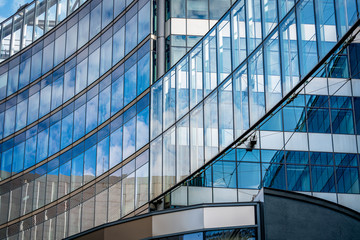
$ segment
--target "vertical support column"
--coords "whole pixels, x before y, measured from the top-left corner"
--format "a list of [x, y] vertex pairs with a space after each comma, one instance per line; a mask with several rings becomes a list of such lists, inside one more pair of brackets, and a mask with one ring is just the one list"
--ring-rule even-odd
[[162, 76], [165, 72], [165, 0], [156, 0], [157, 4], [157, 44], [156, 48], [157, 52], [156, 51], [157, 57], [157, 64], [156, 62], [157, 70], [157, 79]]

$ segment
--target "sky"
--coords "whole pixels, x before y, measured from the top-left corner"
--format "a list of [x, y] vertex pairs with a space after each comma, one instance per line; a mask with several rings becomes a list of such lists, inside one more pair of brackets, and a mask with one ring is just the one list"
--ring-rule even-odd
[[12, 15], [18, 10], [19, 6], [33, 1], [34, 0], [0, 0], [0, 22], [1, 22], [6, 19]]

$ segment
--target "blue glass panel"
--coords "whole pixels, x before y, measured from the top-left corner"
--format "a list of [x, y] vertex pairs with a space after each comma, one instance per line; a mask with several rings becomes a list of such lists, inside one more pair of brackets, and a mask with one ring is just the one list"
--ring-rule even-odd
[[175, 97], [175, 92], [176, 94], [175, 87], [175, 71], [171, 71], [170, 73], [164, 76], [163, 81], [163, 86], [164, 90], [163, 101], [164, 102], [163, 107], [163, 109], [164, 129], [167, 129], [175, 120], [175, 102], [176, 104]]
[[219, 112], [219, 134], [220, 146], [221, 148], [225, 147], [232, 142], [233, 142], [234, 138], [234, 134], [233, 113], [233, 109], [232, 86], [232, 79], [229, 79], [221, 85], [218, 90]]
[[187, 0], [187, 16], [188, 18], [201, 19], [208, 19], [208, 1], [206, 0]]
[[42, 51], [39, 51], [39, 52], [32, 56], [31, 74], [31, 82], [32, 82], [41, 76], [42, 56]]
[[97, 121], [98, 103], [98, 95], [87, 102], [86, 115], [86, 133], [87, 133], [94, 129], [97, 125]]
[[292, 151], [286, 151], [285, 154], [286, 158], [286, 162], [288, 163], [303, 164], [308, 164], [309, 160], [308, 152]]
[[280, 35], [281, 59], [282, 72], [283, 90], [284, 94], [288, 93], [298, 83], [299, 79], [298, 53], [297, 44], [297, 34], [295, 16], [294, 12], [291, 12], [290, 16], [280, 25]]
[[62, 120], [62, 124], [61, 139], [61, 149], [65, 148], [67, 146], [72, 143], [73, 127], [73, 114], [70, 114]]
[[135, 128], [135, 124], [136, 118], [133, 118], [123, 125], [123, 159], [125, 159], [135, 152]]
[[103, 28], [110, 23], [111, 20], [112, 22], [113, 16], [113, 1], [103, 1], [102, 14], [102, 28]]
[[97, 151], [96, 170], [96, 176], [98, 176], [105, 172], [109, 169], [109, 137], [107, 137], [97, 144]]
[[279, 6], [280, 21], [284, 16], [285, 16], [294, 5], [294, 0], [278, 0]]
[[238, 165], [237, 169], [238, 173], [238, 188], [243, 188], [258, 189], [261, 187], [260, 182], [260, 163], [251, 163], [240, 162]]
[[287, 174], [288, 190], [295, 191], [310, 191], [310, 178], [309, 167], [305, 165], [287, 165]]
[[261, 18], [261, 5], [260, 0], [246, 0], [246, 14], [247, 22], [246, 20], [247, 32], [247, 36], [248, 54], [249, 54], [258, 46], [262, 39]]
[[154, 84], [151, 89], [151, 139], [152, 139], [159, 135], [162, 131], [162, 97], [163, 99], [162, 93], [163, 83], [162, 85], [162, 80], [160, 80]]
[[285, 166], [281, 164], [276, 164], [270, 163], [272, 164], [262, 164], [262, 168], [263, 182], [264, 187], [268, 187], [280, 189], [286, 189], [285, 170]]
[[75, 85], [75, 81], [76, 73], [75, 68], [72, 68], [71, 70], [65, 73], [64, 78], [64, 98], [63, 102], [65, 102], [74, 96]]
[[357, 18], [357, 12], [356, 1], [354, 0], [337, 0], [333, 2], [335, 2], [336, 12], [336, 16], [338, 29], [339, 37], [342, 37], [347, 31], [355, 22]]
[[219, 161], [215, 163], [214, 163], [212, 167], [213, 171], [213, 187], [234, 188], [236, 188], [236, 163], [234, 162], [223, 161]]
[[144, 90], [148, 88], [150, 83], [150, 52], [143, 57], [143, 58], [138, 61], [137, 76], [137, 95], [141, 94]]
[[25, 146], [25, 142], [22, 142], [14, 147], [13, 164], [12, 168], [12, 172], [17, 173], [23, 170], [24, 168], [24, 158]]
[[18, 65], [10, 70], [9, 69], [8, 78], [7, 94], [8, 96], [11, 95], [13, 93], [18, 90], [19, 74], [19, 65]]
[[[54, 82], [53, 81], [52, 88], [52, 97], [51, 106], [51, 110], [53, 110], [62, 104], [63, 90], [63, 77], [61, 77]], [[31, 105], [29, 106], [33, 106], [35, 105]], [[30, 102], [29, 103], [30, 105]]]
[[136, 96], [136, 78], [137, 80], [136, 74], [137, 70], [136, 65], [134, 65], [125, 73], [124, 88], [124, 106], [131, 102]]
[[82, 185], [83, 177], [83, 167], [84, 163], [83, 158], [84, 158], [84, 154], [80, 154], [80, 155], [76, 157], [72, 160], [71, 173], [71, 189], [74, 190]]
[[310, 160], [311, 164], [322, 165], [333, 165], [334, 163], [333, 159], [333, 155], [332, 153], [318, 152], [310, 152]]
[[[87, 83], [87, 78], [88, 60], [87, 58], [77, 65], [76, 73], [76, 77], [75, 94], [77, 94], [78, 93], [86, 87]], [[90, 70], [92, 66], [89, 66], [89, 68]], [[89, 70], [89, 77], [91, 73]], [[89, 81], [90, 83], [90, 78]]]
[[46, 129], [44, 130], [38, 134], [37, 150], [37, 154], [36, 161], [37, 163], [45, 159], [48, 155], [48, 145], [49, 129]]
[[29, 83], [30, 73], [30, 66], [31, 58], [28, 58], [28, 59], [20, 63], [19, 80], [19, 89], [23, 88], [25, 86]]
[[324, 0], [315, 1], [316, 10], [317, 30], [318, 34], [319, 52], [320, 58], [324, 57], [330, 50], [334, 46], [337, 41], [337, 35], [335, 17], [335, 10], [334, 1]]
[[312, 190], [316, 192], [335, 192], [335, 182], [334, 167], [317, 166], [313, 166], [311, 167], [312, 185]]
[[264, 34], [265, 36], [274, 29], [277, 24], [278, 21], [277, 16], [277, 1], [275, 0], [263, 0], [263, 4], [262, 8], [263, 12], [263, 22]]
[[354, 132], [353, 115], [352, 110], [331, 110], [332, 126], [333, 133], [338, 134], [353, 134]]
[[114, 65], [124, 57], [125, 43], [124, 39], [125, 37], [125, 27], [123, 27], [113, 35], [113, 65]]
[[28, 116], [27, 123], [29, 124], [33, 122], [38, 119], [39, 103], [39, 92], [37, 92], [29, 98]]
[[315, 19], [314, 16], [314, 7], [313, 0], [304, 0], [297, 6], [298, 26], [299, 31], [300, 29], [299, 42], [299, 50], [301, 63], [300, 66], [301, 70], [301, 74], [304, 76], [314, 67], [318, 60], [316, 41]]
[[111, 68], [112, 64], [112, 56], [111, 58], [112, 52], [112, 38], [111, 38], [101, 45], [101, 52], [100, 71], [100, 75], [102, 75]]
[[137, 16], [136, 14], [133, 18], [128, 21], [125, 27], [126, 40], [125, 41], [125, 54], [127, 54], [136, 46], [137, 42]]
[[8, 150], [4, 152], [3, 151], [1, 162], [0, 171], [0, 175], [1, 179], [4, 179], [10, 177], [11, 173], [11, 167], [13, 150], [12, 148]]
[[96, 166], [96, 145], [92, 147], [85, 152], [84, 167], [84, 183], [91, 181], [95, 176]]
[[254, 54], [249, 60], [248, 67], [249, 93], [250, 109], [250, 123], [253, 124], [263, 116], [265, 112], [265, 100], [264, 87], [263, 64], [263, 56], [261, 50]]
[[245, 30], [246, 32], [245, 25], [245, 13], [244, 0], [239, 0], [233, 8], [231, 13], [232, 17], [231, 19], [232, 23], [232, 45], [233, 53], [232, 51], [233, 61], [233, 68], [237, 67], [245, 58], [246, 56], [246, 37]]
[[50, 129], [49, 146], [49, 157], [60, 150], [60, 143], [59, 145], [61, 138], [60, 140], [61, 126], [61, 122], [57, 122], [57, 123], [51, 126]]
[[308, 131], [311, 132], [326, 133], [330, 133], [330, 127], [329, 110], [327, 109], [320, 109], [310, 108], [307, 113], [308, 115]]
[[249, 107], [248, 103], [249, 99], [248, 96], [248, 90], [247, 69], [245, 64], [243, 68], [242, 66], [238, 71], [234, 73], [233, 82], [233, 86], [234, 94], [233, 92], [234, 104], [234, 117], [235, 137], [239, 137], [243, 132], [245, 130], [249, 128], [249, 111], [248, 107]]
[[[190, 171], [190, 147], [189, 126], [189, 117], [187, 114], [185, 117], [176, 124], [176, 176], [176, 180], [179, 181], [183, 180], [185, 178], [189, 175]], [[164, 161], [166, 161], [165, 158]]]
[[55, 40], [54, 55], [54, 66], [56, 66], [61, 62], [64, 60], [65, 56], [65, 47], [66, 33], [63, 34]]
[[176, 106], [176, 118], [179, 119], [187, 113], [189, 109], [189, 92], [188, 63], [187, 58], [185, 58], [182, 62], [177, 65], [176, 70], [176, 77], [177, 75], [176, 82], [177, 82], [176, 87], [176, 94], [177, 92], [176, 99], [177, 99]]
[[149, 107], [147, 107], [141, 112], [137, 115], [136, 128], [136, 147], [137, 151], [139, 149], [149, 142]]
[[51, 97], [51, 93], [52, 87], [53, 86], [49, 85], [41, 89], [40, 98], [40, 102], [39, 117], [41, 117], [48, 113], [50, 111]]
[[218, 83], [221, 83], [230, 73], [232, 69], [231, 64], [231, 49], [230, 28], [230, 16], [229, 14], [223, 18], [219, 24], [217, 28], [218, 34], [217, 44], [218, 58], [218, 72], [219, 74]]
[[111, 134], [110, 139], [110, 168], [114, 167], [116, 165], [122, 161], [122, 128], [120, 128]]
[[42, 71], [43, 74], [49, 71], [53, 66], [54, 47], [54, 42], [52, 42], [44, 48], [43, 53]]
[[204, 78], [204, 96], [208, 95], [217, 85], [217, 68], [216, 53], [217, 55], [216, 46], [216, 40], [217, 36], [216, 31], [213, 30], [203, 41], [203, 56]]
[[[100, 63], [100, 48], [99, 48], [89, 55], [89, 61], [88, 74], [87, 85], [89, 85], [93, 82], [99, 77]], [[84, 71], [83, 75], [85, 75], [82, 77], [85, 82], [85, 84], [82, 86], [86, 86], [86, 72], [85, 74], [86, 69], [84, 67], [83, 71]]]
[[26, 125], [27, 115], [27, 110], [28, 104], [27, 100], [25, 100], [21, 102], [17, 105], [16, 120], [16, 124], [15, 131], [17, 131], [24, 127]]
[[35, 135], [27, 140], [26, 143], [25, 150], [25, 154], [24, 169], [28, 169], [27, 168], [32, 166], [35, 164], [36, 150], [36, 143], [37, 135]]
[[262, 162], [277, 163], [284, 163], [284, 153], [283, 151], [271, 150], [261, 150], [261, 160]]
[[280, 101], [282, 97], [281, 84], [280, 58], [279, 41], [278, 33], [276, 32], [265, 42], [264, 47], [264, 53], [265, 75], [265, 80], [266, 102], [266, 107], [269, 111], [276, 103]]
[[14, 132], [15, 124], [16, 110], [16, 106], [12, 106], [14, 107], [8, 109], [5, 113], [5, 123], [2, 122], [3, 125], [4, 123], [4, 137], [9, 135], [13, 133]]
[[75, 111], [74, 116], [74, 126], [76, 126], [74, 129], [74, 134], [73, 138], [75, 142], [77, 140], [84, 135], [85, 129], [85, 121], [86, 123], [85, 116], [85, 105], [83, 105]]
[[90, 20], [90, 39], [94, 37], [101, 29], [101, 2], [98, 6], [91, 11]]
[[237, 161], [241, 162], [245, 161], [250, 162], [260, 162], [260, 151], [258, 150], [247, 151], [246, 149], [238, 149], [236, 150], [237, 156]]
[[358, 166], [357, 159], [357, 158], [355, 154], [343, 153], [338, 153], [334, 155], [335, 160], [335, 164], [337, 165], [344, 166]]
[[99, 98], [99, 117], [98, 124], [100, 124], [102, 123], [110, 117], [110, 92], [111, 88], [109, 87], [106, 88], [106, 89], [101, 92], [100, 91]]
[[112, 83], [111, 90], [111, 115], [113, 115], [120, 110], [123, 106], [123, 89], [124, 79], [122, 75], [121, 77]]
[[358, 168], [340, 167], [336, 167], [336, 176], [337, 188], [337, 192], [342, 193], [359, 193], [359, 175]]
[[280, 111], [275, 110], [275, 114], [267, 118], [263, 123], [264, 123], [261, 127], [260, 129], [262, 130], [269, 131], [282, 131], [282, 122], [283, 124], [282, 117], [282, 113], [281, 109]]
[[141, 42], [150, 32], [150, 0], [139, 12], [138, 14], [139, 18], [138, 27], [138, 42]]

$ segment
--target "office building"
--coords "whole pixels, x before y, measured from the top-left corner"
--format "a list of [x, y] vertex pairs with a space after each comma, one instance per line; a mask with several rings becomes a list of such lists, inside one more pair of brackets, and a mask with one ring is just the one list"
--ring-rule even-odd
[[360, 2], [355, 0], [220, 0], [86, 0], [34, 0], [1, 24], [0, 107], [0, 239], [115, 239], [320, 239], [356, 239], [360, 234], [359, 152], [360, 148], [360, 51], [359, 20]]

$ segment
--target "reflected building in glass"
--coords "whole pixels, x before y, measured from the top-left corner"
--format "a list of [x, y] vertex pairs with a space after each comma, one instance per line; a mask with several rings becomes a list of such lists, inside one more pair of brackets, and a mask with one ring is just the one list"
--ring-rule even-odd
[[0, 25], [0, 239], [230, 239], [356, 239], [360, 234], [360, 188], [359, 184], [360, 122], [360, 45], [359, 24], [360, 1], [349, 0], [133, 0], [36, 0], [20, 9]]

